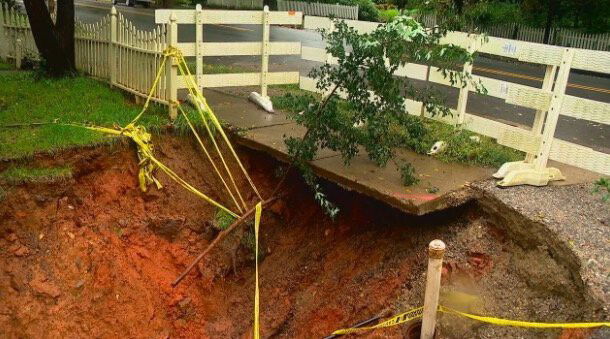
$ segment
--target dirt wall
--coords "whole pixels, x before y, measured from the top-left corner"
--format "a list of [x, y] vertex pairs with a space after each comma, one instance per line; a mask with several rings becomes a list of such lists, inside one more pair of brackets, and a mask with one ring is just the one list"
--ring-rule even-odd
[[[169, 284], [211, 241], [219, 231], [214, 226], [215, 209], [159, 174], [165, 188], [142, 193], [138, 188], [136, 151], [127, 143], [112, 146], [71, 152], [53, 157], [38, 157], [34, 162], [40, 165], [67, 164], [74, 169], [74, 178], [62, 184], [11, 186], [0, 206], [0, 337], [74, 338], [79, 337], [180, 338], [249, 337], [252, 329], [254, 266], [250, 226], [228, 238], [175, 289]], [[534, 243], [523, 244], [508, 231], [505, 221], [491, 216], [498, 211], [472, 204], [421, 217], [411, 217], [369, 198], [346, 191], [329, 183], [322, 183], [330, 199], [342, 209], [335, 221], [325, 216], [297, 175], [289, 178], [285, 197], [264, 212], [261, 231], [261, 328], [263, 337], [311, 338], [327, 335], [336, 329], [382, 314], [387, 316], [422, 304], [427, 244], [438, 237], [449, 245], [444, 268], [442, 303], [475, 312], [520, 319], [546, 321], [577, 321], [599, 316], [599, 309], [591, 306], [570, 269]], [[229, 204], [206, 162], [189, 138], [167, 136], [154, 140], [159, 158], [199, 189]], [[529, 330], [495, 327], [443, 315], [439, 327], [439, 336], [450, 338], [479, 337], [554, 337], [575, 332]], [[280, 164], [260, 153], [241, 150], [240, 154], [263, 195], [268, 195], [278, 179], [275, 175]], [[404, 337], [406, 326], [364, 334], [371, 337]], [[256, 200], [253, 192], [244, 197], [251, 204]], [[538, 266], [532, 265], [533, 257], [545, 259]]]

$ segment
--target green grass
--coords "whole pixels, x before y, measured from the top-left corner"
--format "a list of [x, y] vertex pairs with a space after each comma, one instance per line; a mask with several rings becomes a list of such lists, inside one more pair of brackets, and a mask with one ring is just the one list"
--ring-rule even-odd
[[393, 19], [401, 13], [398, 9], [387, 9], [385, 10], [380, 10], [379, 13], [379, 18], [381, 22], [389, 22], [393, 20]]
[[14, 66], [11, 64], [5, 61], [0, 59], [0, 71], [15, 70]]
[[213, 225], [218, 229], [222, 231], [223, 230], [225, 230], [237, 219], [225, 211], [221, 209], [218, 209], [215, 215], [214, 221]]
[[[522, 160], [524, 156], [522, 152], [500, 145], [493, 139], [465, 130], [460, 130], [450, 125], [429, 119], [423, 121], [426, 132], [422, 138], [414, 139], [398, 126], [393, 126], [389, 131], [396, 141], [396, 146], [406, 148], [421, 154], [426, 154], [435, 142], [442, 140], [448, 143], [445, 151], [435, 156], [442, 161], [455, 162], [486, 167], [500, 167], [504, 162]], [[292, 88], [284, 95], [272, 97], [273, 105], [277, 109], [293, 113], [303, 111], [310, 103], [314, 102], [316, 95], [305, 91]], [[347, 102], [341, 100], [338, 107], [350, 115]], [[470, 136], [478, 136], [481, 141], [477, 142], [471, 140]], [[414, 116], [413, 119], [420, 119]]]
[[[109, 143], [117, 138], [82, 128], [50, 123], [56, 120], [61, 123], [83, 123], [109, 127], [126, 125], [140, 112], [141, 106], [134, 104], [122, 91], [110, 89], [107, 84], [85, 77], [76, 77], [59, 79], [39, 78], [35, 72], [0, 72], [0, 147], [0, 160], [13, 160], [31, 156], [37, 153], [51, 153], [70, 148]], [[152, 104], [138, 123], [153, 131], [157, 131], [170, 122], [165, 106]], [[186, 125], [181, 117], [175, 123], [178, 129], [185, 129]], [[193, 114], [193, 110], [189, 110], [196, 124], [200, 124], [200, 120]], [[32, 127], [31, 123], [48, 123]]]
[[28, 183], [49, 183], [65, 181], [72, 177], [72, 170], [68, 167], [61, 167], [39, 168], [20, 166], [11, 167], [0, 173], [0, 181], [2, 181], [12, 185]]
[[600, 195], [602, 201], [606, 202], [610, 202], [610, 179], [602, 177], [598, 180], [594, 182], [594, 186], [593, 193], [596, 193]]

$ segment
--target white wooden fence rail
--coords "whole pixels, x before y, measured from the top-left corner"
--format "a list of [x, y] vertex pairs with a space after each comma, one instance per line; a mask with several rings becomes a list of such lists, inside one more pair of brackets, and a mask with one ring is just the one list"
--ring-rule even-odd
[[[443, 39], [442, 43], [452, 43], [472, 50], [547, 66], [546, 77], [541, 89], [482, 76], [473, 76], [475, 81], [480, 81], [488, 91], [487, 95], [503, 99], [508, 103], [536, 110], [535, 121], [531, 129], [520, 128], [467, 112], [467, 97], [473, 89], [461, 90], [456, 111], [452, 109], [453, 117], [441, 119], [459, 125], [468, 130], [497, 139], [499, 143], [528, 153], [527, 161], [539, 168], [544, 168], [550, 159], [610, 176], [610, 154], [600, 152], [590, 148], [554, 138], [556, 124], [559, 114], [610, 125], [610, 104], [566, 95], [567, 76], [572, 68], [600, 73], [610, 74], [610, 52], [567, 48], [499, 38], [489, 38], [486, 42], [478, 36], [457, 32], [451, 32]], [[397, 70], [396, 75], [452, 86], [436, 68], [418, 64], [408, 64]], [[306, 60], [335, 64], [336, 60], [323, 49], [303, 46], [302, 51], [302, 58]], [[329, 18], [306, 16], [304, 22], [305, 29], [332, 29], [333, 25]], [[346, 20], [344, 21], [361, 33], [371, 32], [380, 24], [360, 21]], [[319, 92], [316, 87], [316, 79], [301, 76], [300, 87], [308, 91]], [[422, 103], [407, 99], [406, 106], [409, 113], [419, 115], [423, 111]], [[560, 72], [553, 91], [551, 91], [556, 72]], [[460, 88], [459, 83], [452, 87]], [[542, 126], [546, 119], [546, 128]]]
[[[282, 24], [301, 25], [303, 16], [301, 12], [269, 12], [268, 8], [262, 11], [242, 11], [202, 10], [201, 5], [193, 10], [157, 10], [155, 14], [156, 28], [150, 31], [139, 30], [113, 7], [110, 13], [95, 24], [76, 23], [75, 32], [75, 58], [77, 69], [87, 75], [107, 81], [112, 85], [134, 94], [138, 98], [146, 98], [162, 62], [164, 50], [170, 46], [178, 47], [185, 57], [195, 57], [196, 63], [193, 71], [198, 85], [202, 88], [237, 86], [261, 86], [261, 95], [266, 96], [268, 85], [299, 83], [299, 72], [268, 72], [269, 55], [301, 55], [301, 42], [269, 42], [270, 25]], [[17, 64], [25, 57], [37, 58], [38, 54], [26, 15], [2, 6], [0, 13], [0, 57], [15, 59]], [[263, 25], [263, 31], [260, 42], [203, 42], [203, 24], [240, 24]], [[203, 74], [203, 56], [260, 55], [262, 60], [260, 72], [226, 74]], [[186, 87], [185, 79], [178, 76], [176, 64], [172, 61], [162, 72], [162, 78], [151, 100], [170, 106], [170, 115], [175, 116], [175, 105], [178, 90]], [[194, 42], [178, 42], [178, 24], [189, 24], [196, 26], [196, 38]]]
[[[243, 86], [261, 86], [261, 96], [267, 97], [267, 85], [299, 83], [299, 72], [269, 72], [268, 65], [270, 55], [299, 55], [301, 51], [300, 42], [269, 42], [270, 25], [279, 24], [302, 25], [303, 16], [301, 12], [270, 12], [267, 6], [261, 11], [231, 11], [203, 10], [199, 6], [194, 10], [155, 10], [155, 23], [168, 26], [169, 45], [178, 47], [185, 56], [194, 56], [196, 60], [196, 82], [201, 88], [214, 87]], [[203, 43], [203, 24], [251, 24], [263, 26], [261, 42], [235, 42]], [[210, 74], [202, 74], [202, 60], [203, 56], [226, 56], [229, 55], [261, 55], [261, 71], [256, 73]], [[167, 79], [177, 79], [168, 82], [168, 98], [172, 103], [175, 99], [176, 89], [186, 88], [186, 79], [177, 75], [177, 66], [171, 63], [167, 69]], [[195, 24], [196, 34], [195, 42], [187, 43], [178, 43], [177, 24]], [[175, 116], [175, 108], [170, 103], [170, 114]]]
[[295, 1], [277, 0], [277, 6], [279, 11], [297, 11], [301, 12], [305, 15], [318, 16], [322, 16], [327, 17], [332, 16], [336, 18], [350, 19], [357, 20], [358, 18], [358, 14], [359, 6], [350, 6], [335, 4], [330, 4], [313, 2]]

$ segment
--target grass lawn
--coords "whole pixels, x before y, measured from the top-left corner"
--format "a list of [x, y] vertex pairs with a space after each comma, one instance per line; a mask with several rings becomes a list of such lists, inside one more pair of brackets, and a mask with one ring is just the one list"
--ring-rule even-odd
[[13, 65], [7, 62], [0, 60], [0, 71], [14, 70], [15, 69]]
[[46, 183], [62, 181], [72, 178], [72, 170], [68, 167], [60, 167], [40, 168], [36, 167], [14, 166], [16, 167], [11, 167], [0, 173], [0, 181], [12, 184], [35, 183]]
[[[122, 91], [111, 89], [107, 84], [85, 77], [78, 77], [58, 79], [39, 78], [35, 72], [17, 71], [19, 72], [0, 72], [0, 146], [0, 160], [13, 160], [31, 156], [36, 153], [43, 152], [50, 153], [67, 148], [112, 142], [114, 138], [101, 133], [81, 128], [50, 123], [56, 120], [61, 123], [84, 123], [110, 127], [127, 125], [139, 112], [142, 106], [135, 105]], [[166, 107], [153, 104], [140, 120], [140, 124], [153, 131], [169, 123]], [[184, 122], [179, 118], [176, 124], [183, 127]], [[200, 121], [193, 115], [196, 124]], [[32, 126], [32, 124], [42, 123], [44, 124]]]

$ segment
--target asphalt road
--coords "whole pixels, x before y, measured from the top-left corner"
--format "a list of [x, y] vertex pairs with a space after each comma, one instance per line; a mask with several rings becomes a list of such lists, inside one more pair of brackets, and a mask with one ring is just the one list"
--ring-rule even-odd
[[[536, 87], [541, 87], [544, 70], [543, 66], [513, 62], [506, 62], [480, 56], [474, 62], [474, 73], [493, 78]], [[557, 128], [556, 137], [568, 141], [588, 146], [610, 154], [610, 126], [573, 118], [561, 116]], [[501, 99], [475, 94], [469, 97], [467, 112], [520, 125], [531, 126], [534, 117], [533, 110], [507, 104]], [[610, 77], [572, 72], [569, 79], [567, 94], [604, 102], [610, 102]], [[204, 41], [217, 42], [260, 41], [262, 30], [260, 25], [204, 25]], [[300, 41], [303, 46], [324, 47], [324, 43], [317, 32], [272, 26], [270, 37], [272, 41]], [[76, 17], [85, 22], [93, 23], [109, 13], [110, 2], [80, 1], [76, 3]], [[117, 9], [138, 28], [150, 30], [154, 28], [154, 10], [138, 7], [134, 8], [118, 5]], [[271, 56], [270, 66], [271, 70], [297, 70], [306, 75], [317, 63], [302, 60], [297, 56]], [[253, 66], [259, 63], [259, 57], [238, 56], [234, 57], [208, 57], [204, 62], [216, 64], [230, 64], [246, 66]], [[179, 42], [194, 42], [194, 25], [179, 25]], [[447, 97], [447, 105], [455, 108], [457, 101], [457, 89], [439, 85], [437, 86]]]

